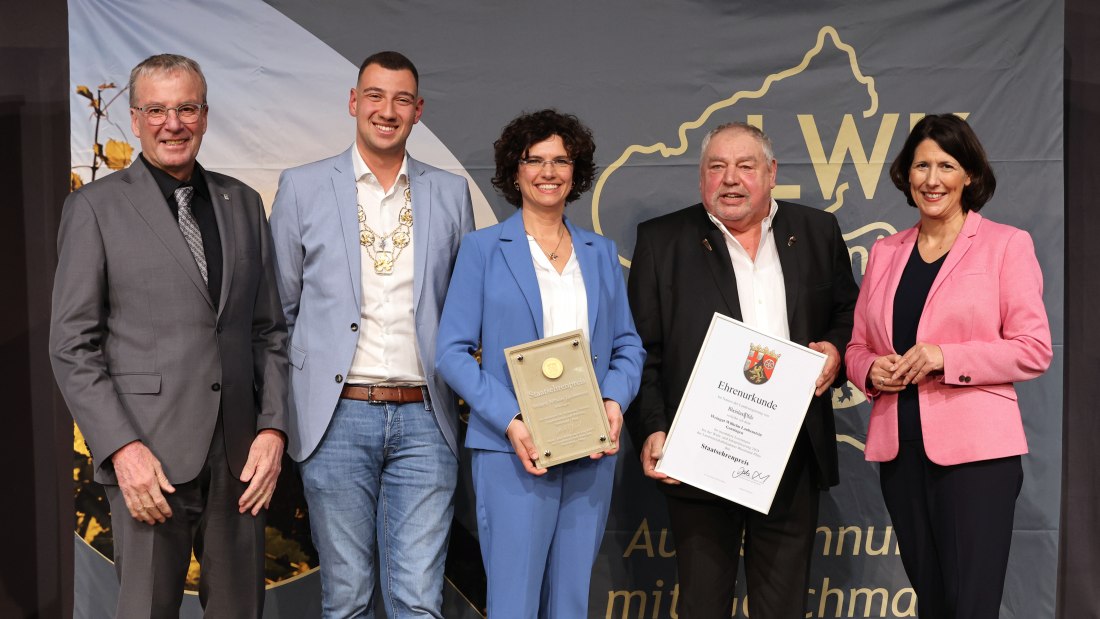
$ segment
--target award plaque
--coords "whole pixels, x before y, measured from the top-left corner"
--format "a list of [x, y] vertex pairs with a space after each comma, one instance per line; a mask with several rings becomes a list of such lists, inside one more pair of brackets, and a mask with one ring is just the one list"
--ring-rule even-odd
[[508, 348], [504, 351], [522, 416], [539, 454], [535, 464], [541, 469], [584, 457], [612, 448], [609, 424], [593, 367], [587, 341], [580, 329]]

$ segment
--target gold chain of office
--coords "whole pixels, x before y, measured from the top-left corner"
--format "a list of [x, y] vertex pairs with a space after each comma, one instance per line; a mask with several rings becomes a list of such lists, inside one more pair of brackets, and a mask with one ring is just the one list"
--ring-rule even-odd
[[[389, 275], [393, 273], [394, 265], [399, 258], [403, 250], [410, 244], [412, 239], [411, 235], [413, 223], [413, 217], [411, 209], [411, 188], [408, 184], [404, 190], [404, 204], [398, 214], [398, 223], [390, 232], [384, 235], [379, 235], [367, 225], [365, 213], [361, 204], [357, 204], [358, 210], [359, 234], [360, 244], [364, 247], [374, 266], [374, 272], [379, 275]], [[387, 249], [388, 242], [392, 244], [392, 249]]]

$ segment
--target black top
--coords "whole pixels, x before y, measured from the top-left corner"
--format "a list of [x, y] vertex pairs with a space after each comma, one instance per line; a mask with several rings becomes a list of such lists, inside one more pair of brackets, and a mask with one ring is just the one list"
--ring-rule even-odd
[[[926, 263], [915, 246], [904, 269], [894, 298], [893, 319], [893, 341], [896, 353], [903, 355], [915, 345], [918, 327], [930, 289], [944, 262], [947, 254], [931, 263]], [[899, 440], [922, 440], [917, 387], [915, 384], [909, 384], [898, 396], [898, 408]]]
[[223, 260], [219, 229], [202, 167], [196, 162], [190, 181], [181, 181], [149, 163], [141, 153], [138, 158], [150, 171], [164, 197], [173, 216], [178, 221], [178, 206], [174, 194], [175, 190], [184, 186], [193, 186], [194, 190], [191, 203], [191, 208], [200, 231], [207, 265], [208, 289], [215, 307], [219, 307]]

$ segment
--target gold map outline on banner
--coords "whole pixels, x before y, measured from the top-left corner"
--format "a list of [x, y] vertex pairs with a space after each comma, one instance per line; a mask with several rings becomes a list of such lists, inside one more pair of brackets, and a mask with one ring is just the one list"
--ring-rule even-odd
[[[879, 99], [874, 78], [863, 74], [855, 48], [842, 40], [836, 28], [828, 25], [819, 28], [814, 46], [806, 51], [798, 64], [766, 76], [758, 89], [737, 91], [730, 96], [707, 106], [695, 120], [681, 123], [676, 131], [680, 142], [673, 148], [661, 141], [651, 145], [633, 144], [625, 148], [621, 155], [600, 174], [593, 191], [592, 208], [593, 230], [604, 235], [599, 208], [605, 186], [609, 178], [635, 155], [659, 154], [663, 158], [682, 156], [689, 149], [688, 131], [700, 128], [717, 112], [734, 106], [744, 100], [760, 99], [769, 93], [773, 85], [788, 78], [802, 74], [823, 51], [828, 41], [834, 48], [846, 55], [853, 79], [865, 87], [868, 99], [867, 107], [862, 112], [863, 118], [872, 118], [879, 110]], [[827, 157], [819, 141], [807, 145], [826, 199], [835, 191], [833, 202], [824, 208], [825, 212], [836, 213], [844, 204], [845, 193], [850, 189], [849, 182], [842, 182], [833, 189], [826, 179], [836, 182], [847, 151], [842, 149], [839, 135], [832, 158]], [[896, 228], [887, 221], [874, 221], [842, 235], [846, 244], [864, 235], [877, 231], [870, 243], [897, 232]], [[850, 382], [832, 390], [832, 404], [834, 408], [851, 408], [867, 400]], [[772, 194], [779, 199], [798, 199], [801, 195], [799, 185], [777, 185]], [[884, 158], [882, 146], [890, 144], [878, 138], [869, 160], [860, 144], [854, 144], [865, 164]], [[849, 257], [860, 256], [860, 270], [865, 270], [870, 248], [865, 245], [848, 245]], [[896, 126], [898, 114], [884, 114], [878, 137], [891, 134]], [[817, 137], [817, 131], [812, 119], [799, 114], [799, 122], [805, 132], [810, 129]], [[763, 127], [763, 116], [750, 114], [745, 117], [748, 123], [758, 127]], [[849, 117], [844, 119], [841, 130], [849, 129], [855, 133], [855, 125]], [[909, 114], [909, 123], [911, 128], [924, 114]], [[619, 262], [628, 269], [632, 262], [619, 254]], [[858, 170], [861, 182], [865, 182], [865, 170]], [[959, 111], [959, 116], [965, 119], [969, 114]], [[850, 151], [854, 159], [856, 152], [854, 148]]]
[[[799, 64], [776, 73], [769, 74], [758, 89], [754, 91], [740, 90], [727, 98], [709, 105], [695, 120], [681, 123], [678, 129], [679, 145], [673, 148], [662, 142], [646, 146], [638, 144], [628, 146], [618, 158], [601, 173], [594, 188], [592, 202], [592, 215], [594, 230], [600, 234], [604, 234], [599, 215], [599, 204], [607, 179], [625, 164], [635, 154], [644, 155], [658, 153], [664, 158], [683, 155], [689, 147], [687, 132], [702, 127], [715, 112], [734, 106], [743, 99], [759, 99], [768, 93], [774, 83], [802, 73], [809, 65], [811, 60], [818, 56], [824, 48], [826, 38], [831, 39], [835, 48], [847, 54], [854, 78], [868, 89], [869, 105], [863, 112], [863, 117], [868, 118], [874, 115], [878, 108], [878, 96], [873, 78], [864, 76], [860, 69], [855, 49], [842, 41], [834, 26], [824, 26], [819, 30], [814, 47], [807, 51]], [[756, 125], [761, 124], [760, 116], [749, 116], [749, 123]], [[842, 203], [838, 195], [838, 203], [826, 209], [833, 213]], [[629, 268], [630, 261], [619, 255], [620, 264]]]

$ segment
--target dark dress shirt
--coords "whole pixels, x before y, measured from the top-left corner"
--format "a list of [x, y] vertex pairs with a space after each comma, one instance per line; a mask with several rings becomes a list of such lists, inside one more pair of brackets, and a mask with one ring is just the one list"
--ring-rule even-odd
[[180, 181], [147, 161], [142, 154], [138, 158], [150, 171], [166, 201], [173, 216], [178, 221], [178, 206], [174, 193], [179, 187], [188, 186], [195, 187], [190, 205], [201, 234], [208, 274], [208, 289], [215, 306], [219, 307], [221, 287], [223, 260], [219, 229], [208, 187], [202, 167], [196, 162], [191, 178], [186, 181]]

